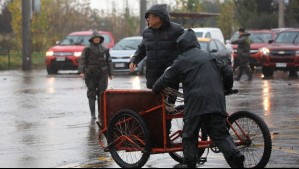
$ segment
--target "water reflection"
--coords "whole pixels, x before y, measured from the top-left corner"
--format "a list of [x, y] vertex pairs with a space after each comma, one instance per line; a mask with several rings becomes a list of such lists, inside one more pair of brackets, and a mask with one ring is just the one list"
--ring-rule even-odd
[[136, 76], [136, 77], [132, 79], [131, 84], [132, 82], [132, 88], [135, 89], [141, 89], [141, 80], [139, 76]]
[[51, 78], [47, 78], [48, 89], [47, 87], [46, 92], [46, 93], [51, 94], [55, 93], [56, 91], [53, 85], [55, 84], [56, 79], [53, 77], [49, 77]]
[[263, 81], [263, 103], [264, 113], [265, 111], [264, 115], [267, 116], [271, 115], [271, 94], [272, 96], [271, 91], [271, 86], [269, 81]]

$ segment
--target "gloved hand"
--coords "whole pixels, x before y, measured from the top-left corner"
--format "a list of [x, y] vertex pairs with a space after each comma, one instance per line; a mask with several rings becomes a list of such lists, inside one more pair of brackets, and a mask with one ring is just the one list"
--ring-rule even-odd
[[156, 95], [161, 93], [161, 89], [160, 91], [157, 87], [154, 87], [152, 90], [153, 93], [156, 94]]
[[225, 95], [230, 95], [237, 94], [239, 91], [236, 89], [231, 89], [229, 90], [225, 90]]

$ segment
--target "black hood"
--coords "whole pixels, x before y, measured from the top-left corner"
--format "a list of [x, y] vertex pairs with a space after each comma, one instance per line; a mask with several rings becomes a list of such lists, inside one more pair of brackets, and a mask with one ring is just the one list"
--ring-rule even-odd
[[91, 36], [89, 40], [90, 43], [94, 43], [92, 41], [93, 38], [98, 37], [101, 39], [100, 44], [104, 41], [104, 37], [99, 33], [100, 32], [94, 31]]
[[192, 48], [199, 47], [199, 46], [196, 34], [195, 33], [192, 29], [187, 29], [189, 30], [185, 30], [183, 34], [177, 39], [177, 46], [180, 52], [184, 52]]
[[157, 4], [152, 6], [147, 10], [147, 12], [145, 14], [145, 18], [147, 19], [150, 13], [151, 13], [160, 17], [164, 21], [166, 25], [170, 25], [170, 17], [169, 13], [167, 9], [167, 5], [165, 4]]

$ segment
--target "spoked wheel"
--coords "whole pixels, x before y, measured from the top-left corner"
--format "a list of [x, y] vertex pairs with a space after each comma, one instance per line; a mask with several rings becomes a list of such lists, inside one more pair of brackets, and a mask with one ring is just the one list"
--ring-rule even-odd
[[130, 110], [124, 110], [117, 113], [112, 119], [109, 125], [108, 130], [108, 148], [114, 161], [122, 168], [139, 168], [143, 167], [148, 160], [150, 155], [151, 146], [150, 145], [149, 133], [144, 121], [140, 115]]
[[[182, 146], [182, 140], [183, 129], [184, 123], [182, 118], [178, 118], [180, 119], [172, 119], [171, 128], [169, 137], [170, 141], [170, 144], [173, 146]], [[183, 151], [179, 151], [181, 152], [173, 152], [168, 154], [176, 161], [181, 164], [185, 164]], [[202, 134], [200, 131], [199, 136], [199, 141], [206, 141], [208, 137], [206, 133]], [[205, 149], [199, 149], [198, 155], [199, 159], [199, 161], [205, 151]], [[184, 107], [184, 105], [180, 106], [177, 106], [176, 109], [178, 111], [183, 111]]]
[[[244, 164], [245, 168], [264, 168], [269, 161], [271, 155], [272, 149], [272, 142], [270, 133], [268, 128], [266, 124], [262, 118], [250, 112], [244, 111], [232, 114], [229, 118], [229, 121], [232, 125], [232, 127], [229, 126], [230, 133], [236, 142], [241, 153], [245, 156], [245, 160]], [[237, 133], [241, 137], [243, 141], [238, 138]], [[246, 135], [242, 134], [242, 129], [245, 134]], [[232, 128], [237, 131], [235, 133]]]

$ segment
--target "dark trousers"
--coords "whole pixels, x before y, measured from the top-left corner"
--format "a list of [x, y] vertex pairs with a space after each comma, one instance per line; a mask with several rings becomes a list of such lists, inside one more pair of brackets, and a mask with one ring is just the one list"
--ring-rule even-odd
[[184, 120], [183, 138], [183, 142], [184, 154], [185, 162], [190, 166], [195, 166], [198, 160], [198, 139], [200, 128], [202, 128], [206, 131], [209, 136], [224, 155], [228, 159], [232, 159], [235, 155], [239, 155], [240, 153], [231, 136], [227, 128], [226, 123], [226, 116], [219, 114], [209, 114], [187, 119]]
[[244, 71], [245, 71], [248, 77], [248, 80], [252, 80], [252, 70], [251, 72], [249, 57], [240, 57], [239, 60], [240, 63], [239, 68], [239, 73], [236, 79], [239, 80], [240, 80], [242, 76]]
[[[88, 88], [87, 95], [89, 101], [89, 105], [92, 118], [93, 117], [95, 117], [96, 113], [96, 103], [97, 97], [99, 100], [100, 94], [100, 93], [105, 91], [107, 89], [108, 85], [108, 74], [97, 75], [93, 74], [95, 75], [88, 75], [85, 81], [87, 88]], [[100, 102], [98, 102], [99, 108], [98, 106], [98, 110], [100, 110]]]

